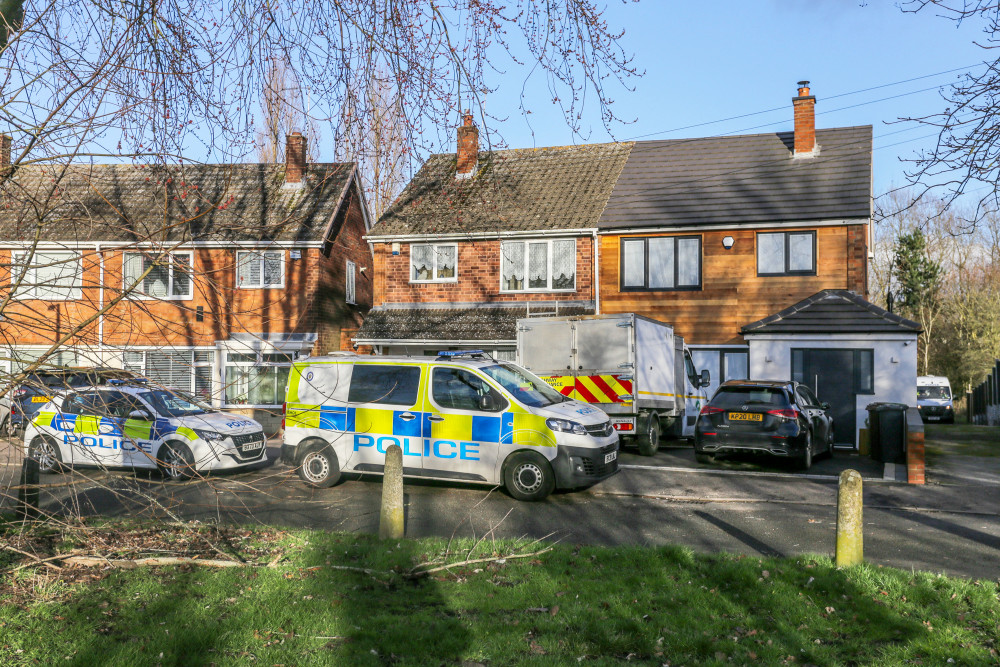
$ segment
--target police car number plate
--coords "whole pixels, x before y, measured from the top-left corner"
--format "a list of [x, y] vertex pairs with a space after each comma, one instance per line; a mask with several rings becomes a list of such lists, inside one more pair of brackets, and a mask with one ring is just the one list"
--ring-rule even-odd
[[604, 461], [605, 463], [609, 463], [615, 460], [616, 460], [618, 451], [613, 451], [606, 454], [605, 457]]
[[241, 449], [245, 451], [250, 451], [257, 450], [263, 448], [265, 443], [262, 439], [261, 441], [254, 441], [248, 442], [242, 445]]
[[48, 396], [34, 396], [31, 398], [31, 402], [36, 403], [44, 403], [49, 401], [52, 398]]

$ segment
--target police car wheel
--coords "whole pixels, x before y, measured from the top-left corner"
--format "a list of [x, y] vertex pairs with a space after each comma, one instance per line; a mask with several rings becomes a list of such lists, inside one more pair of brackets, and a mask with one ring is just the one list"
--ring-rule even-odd
[[548, 496], [554, 488], [554, 477], [549, 463], [541, 456], [533, 452], [522, 452], [514, 454], [509, 460], [505, 468], [505, 486], [510, 494], [517, 500], [526, 501], [539, 501]]
[[39, 469], [39, 473], [62, 473], [63, 467], [60, 450], [53, 439], [46, 437], [40, 437], [33, 441], [29, 450], [29, 456], [38, 461]]
[[162, 475], [172, 480], [184, 480], [192, 478], [195, 472], [194, 467], [194, 458], [189, 448], [183, 443], [170, 442], [165, 444], [160, 448], [157, 458], [157, 465]]
[[299, 476], [306, 484], [315, 488], [328, 488], [334, 485], [339, 480], [340, 474], [339, 464], [336, 455], [328, 444], [308, 450], [303, 456], [298, 469]]

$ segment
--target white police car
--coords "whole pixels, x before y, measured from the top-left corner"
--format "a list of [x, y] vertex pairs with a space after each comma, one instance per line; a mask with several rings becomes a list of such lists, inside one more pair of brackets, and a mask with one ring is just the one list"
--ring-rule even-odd
[[24, 441], [27, 455], [38, 459], [41, 472], [57, 472], [64, 466], [88, 466], [142, 468], [157, 468], [169, 479], [187, 479], [199, 471], [231, 469], [261, 461], [266, 453], [266, 439], [261, 425], [252, 419], [213, 410], [182, 393], [147, 386], [143, 381], [113, 381], [105, 386], [79, 388], [59, 393], [36, 414], [26, 428]]

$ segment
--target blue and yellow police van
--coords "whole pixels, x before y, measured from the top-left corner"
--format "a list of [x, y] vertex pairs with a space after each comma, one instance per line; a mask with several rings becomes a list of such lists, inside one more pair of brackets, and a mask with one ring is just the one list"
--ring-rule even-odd
[[239, 415], [217, 411], [180, 392], [148, 386], [144, 379], [112, 380], [106, 385], [75, 388], [57, 393], [34, 415], [25, 432], [25, 454], [37, 459], [41, 473], [59, 472], [68, 466], [94, 466], [108, 468], [158, 468], [166, 478], [177, 480], [193, 477], [197, 472], [238, 468], [265, 461], [266, 438], [260, 423]]
[[516, 364], [495, 360], [476, 350], [424, 358], [356, 355], [348, 352], [296, 361], [291, 370], [284, 409], [283, 463], [296, 467], [301, 480], [319, 489], [336, 484], [342, 471], [382, 474], [387, 448], [396, 444], [402, 449], [403, 476], [504, 486], [515, 499], [532, 501], [544, 499], [554, 489], [572, 489], [591, 485], [618, 472], [618, 436], [606, 414], [600, 409], [566, 397]]

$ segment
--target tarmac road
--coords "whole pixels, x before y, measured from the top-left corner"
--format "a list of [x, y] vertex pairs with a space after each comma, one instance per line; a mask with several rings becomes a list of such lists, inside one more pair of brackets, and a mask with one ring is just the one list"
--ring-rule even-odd
[[[986, 475], [970, 483], [915, 486], [882, 480], [871, 460], [840, 454], [802, 475], [752, 462], [727, 463], [717, 468], [695, 465], [690, 448], [664, 450], [651, 459], [623, 452], [621, 473], [587, 490], [555, 494], [542, 503], [519, 503], [499, 490], [408, 480], [404, 491], [407, 536], [453, 536], [546, 539], [575, 544], [680, 544], [705, 553], [724, 551], [758, 556], [815, 554], [832, 555], [835, 547], [837, 474], [847, 467], [859, 468], [864, 477], [864, 554], [869, 563], [988, 579], [1000, 578], [1000, 475]], [[78, 471], [62, 476], [44, 476], [42, 482], [64, 485], [42, 489], [44, 510], [81, 512], [85, 514], [175, 517], [200, 520], [266, 524], [377, 533], [381, 492], [380, 478], [352, 476], [331, 489], [311, 490], [300, 483], [292, 470], [278, 465], [186, 483], [165, 483], [154, 473]], [[152, 497], [165, 509], [150, 510]], [[278, 457], [273, 446], [268, 457]]]

